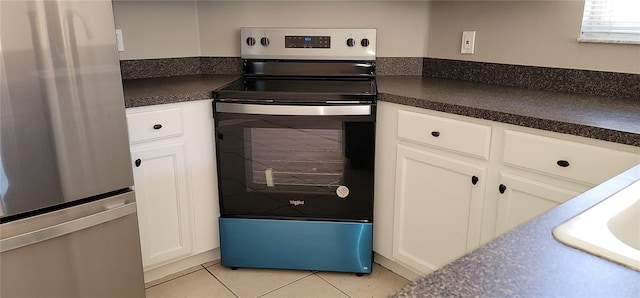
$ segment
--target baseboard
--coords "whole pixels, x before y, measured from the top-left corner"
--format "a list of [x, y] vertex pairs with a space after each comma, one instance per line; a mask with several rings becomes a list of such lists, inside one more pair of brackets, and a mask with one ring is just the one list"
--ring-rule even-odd
[[216, 248], [211, 250], [195, 255], [155, 268], [145, 271], [144, 274], [145, 287], [149, 287], [174, 278], [197, 270], [202, 268], [200, 265], [210, 262], [220, 261], [220, 248]]
[[414, 281], [420, 278], [425, 276], [426, 274], [416, 272], [402, 265], [379, 254], [374, 252], [374, 262], [375, 262], [382, 266], [403, 277], [409, 280]]

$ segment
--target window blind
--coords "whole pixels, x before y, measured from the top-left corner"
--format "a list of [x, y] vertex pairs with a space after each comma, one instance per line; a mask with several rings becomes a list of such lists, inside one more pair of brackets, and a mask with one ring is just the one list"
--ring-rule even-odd
[[640, 44], [640, 0], [585, 0], [584, 10], [581, 35], [578, 41], [607, 42], [632, 43]]

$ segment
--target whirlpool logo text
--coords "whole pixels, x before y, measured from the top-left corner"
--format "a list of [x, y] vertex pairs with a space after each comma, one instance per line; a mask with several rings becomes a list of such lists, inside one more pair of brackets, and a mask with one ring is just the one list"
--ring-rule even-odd
[[292, 205], [296, 206], [300, 205], [304, 205], [305, 203], [305, 201], [301, 200], [291, 200], [288, 202]]

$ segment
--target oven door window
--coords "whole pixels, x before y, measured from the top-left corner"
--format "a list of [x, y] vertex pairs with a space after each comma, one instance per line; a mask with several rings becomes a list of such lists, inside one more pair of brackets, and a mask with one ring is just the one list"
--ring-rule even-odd
[[337, 187], [344, 183], [344, 140], [342, 127], [337, 127], [333, 129], [323, 129], [315, 128], [311, 129], [271, 128], [245, 128], [245, 156], [251, 157], [246, 159], [245, 166], [247, 191], [307, 193], [322, 193], [326, 194], [335, 193]]
[[216, 124], [220, 203], [222, 216], [231, 217], [331, 219], [342, 220], [371, 221], [373, 210], [373, 180], [375, 116], [271, 116], [216, 113]]

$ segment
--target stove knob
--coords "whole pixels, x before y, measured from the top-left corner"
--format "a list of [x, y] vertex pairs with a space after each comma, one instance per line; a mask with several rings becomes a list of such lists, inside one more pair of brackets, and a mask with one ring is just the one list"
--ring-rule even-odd
[[246, 40], [246, 44], [249, 46], [254, 46], [256, 41], [254, 37], [248, 37]]
[[369, 42], [370, 43], [368, 39], [367, 38], [363, 38], [361, 41], [362, 48], [363, 47], [365, 47], [369, 46]]
[[266, 37], [262, 37], [260, 41], [261, 45], [266, 47], [267, 46], [269, 45], [269, 39]]
[[349, 47], [353, 47], [355, 44], [355, 42], [353, 38], [348, 38], [346, 42], [347, 46]]

